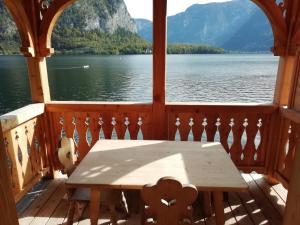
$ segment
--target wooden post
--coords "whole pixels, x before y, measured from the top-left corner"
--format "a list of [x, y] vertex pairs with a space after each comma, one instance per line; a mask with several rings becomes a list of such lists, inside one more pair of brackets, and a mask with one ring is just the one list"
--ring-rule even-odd
[[[291, 98], [293, 93], [293, 91], [296, 63], [297, 61], [295, 56], [281, 56], [279, 62], [277, 77], [275, 90], [273, 103], [282, 106], [290, 106], [291, 102]], [[276, 159], [281, 147], [280, 138], [279, 138], [282, 132], [283, 125], [278, 111], [276, 115], [272, 115], [268, 147], [268, 151], [266, 165], [266, 171], [267, 179], [269, 183], [276, 183], [276, 180], [274, 178], [274, 173], [277, 164]]]
[[292, 90], [294, 78], [294, 73], [296, 62], [296, 57], [294, 56], [281, 56], [279, 62], [279, 64], [277, 78], [274, 97], [274, 104], [278, 104], [280, 106], [289, 105], [290, 103], [290, 99], [293, 89]]
[[291, 179], [289, 184], [287, 202], [284, 216], [283, 225], [300, 224], [300, 141], [299, 139], [297, 146], [295, 154], [295, 158], [293, 168]]
[[38, 102], [41, 103], [46, 103], [50, 101], [50, 96], [48, 78], [46, 59], [45, 57], [28, 57], [27, 60], [28, 68], [29, 80], [30, 84], [32, 101], [36, 103]]
[[165, 109], [165, 96], [166, 64], [166, 24], [167, 4], [167, 0], [153, 0], [153, 33], [154, 31], [153, 40], [153, 118], [152, 116], [153, 124], [153, 139], [162, 140], [167, 138], [167, 117]]
[[1, 224], [10, 225], [15, 225], [19, 224], [16, 209], [16, 207], [12, 190], [13, 190], [11, 182], [11, 180], [9, 177], [9, 173], [6, 159], [7, 159], [6, 155], [5, 146], [4, 142], [2, 128], [0, 123], [0, 182], [0, 195], [1, 203], [0, 212]]

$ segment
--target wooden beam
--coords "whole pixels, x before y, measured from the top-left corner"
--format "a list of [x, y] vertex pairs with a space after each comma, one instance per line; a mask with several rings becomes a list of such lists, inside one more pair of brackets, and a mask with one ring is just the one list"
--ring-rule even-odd
[[300, 140], [299, 140], [296, 148], [294, 164], [291, 179], [289, 184], [287, 202], [284, 216], [283, 225], [300, 224], [300, 172]]
[[27, 60], [28, 68], [29, 80], [30, 84], [32, 101], [36, 103], [46, 103], [50, 101], [50, 95], [48, 79], [47, 67], [46, 62], [46, 58], [42, 57], [28, 57]]
[[290, 99], [292, 94], [294, 77], [294, 73], [296, 62], [296, 57], [294, 56], [286, 56], [284, 57], [280, 57], [278, 70], [276, 84], [273, 103], [278, 105], [281, 106], [290, 105]]
[[275, 55], [279, 55], [282, 56], [286, 54], [287, 34], [287, 25], [281, 8], [277, 3], [276, 1], [255, 0], [251, 0], [260, 7], [268, 18], [272, 28], [274, 39], [274, 46], [272, 50]]
[[165, 89], [166, 77], [166, 26], [167, 4], [167, 0], [153, 0], [153, 119], [153, 139], [167, 139], [167, 123], [165, 109], [165, 101], [166, 93]]
[[19, 224], [16, 210], [16, 206], [14, 200], [13, 191], [12, 193], [13, 187], [12, 189], [11, 179], [9, 179], [9, 172], [7, 166], [5, 146], [4, 142], [2, 129], [0, 125], [0, 182], [0, 195], [1, 203], [0, 212], [1, 224], [10, 225], [15, 225]]

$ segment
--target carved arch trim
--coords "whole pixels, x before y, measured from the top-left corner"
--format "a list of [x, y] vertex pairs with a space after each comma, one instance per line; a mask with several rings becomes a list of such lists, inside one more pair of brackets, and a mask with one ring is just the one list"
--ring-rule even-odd
[[276, 0], [250, 0], [253, 2], [262, 10], [267, 17], [269, 21], [272, 28], [274, 39], [274, 46], [272, 50], [275, 55], [285, 55], [286, 53], [287, 39], [287, 30], [288, 30], [285, 18], [286, 10], [284, 1], [278, 4], [277, 5]]
[[23, 6], [23, 2], [19, 0], [4, 0], [5, 3], [7, 7], [14, 19], [14, 21], [18, 29], [19, 34], [21, 39], [22, 45], [20, 48], [21, 52], [27, 57], [34, 57], [36, 54], [34, 46], [34, 36], [32, 28], [29, 19]]
[[54, 51], [51, 47], [51, 40], [52, 34], [54, 27], [56, 24], [58, 19], [64, 10], [76, 1], [77, 0], [63, 0], [57, 1], [59, 0], [55, 0], [48, 6], [50, 7], [46, 9], [42, 19], [39, 31], [40, 55], [48, 56], [51, 55]]

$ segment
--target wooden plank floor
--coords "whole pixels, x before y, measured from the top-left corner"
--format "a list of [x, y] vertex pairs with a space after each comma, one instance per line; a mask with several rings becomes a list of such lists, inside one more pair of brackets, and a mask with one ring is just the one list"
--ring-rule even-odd
[[[287, 191], [279, 184], [271, 187], [263, 178], [261, 175], [255, 174], [242, 174], [243, 177], [249, 185], [249, 191], [244, 193], [228, 193], [228, 197], [224, 203], [226, 224], [231, 225], [231, 224], [252, 225], [272, 224], [277, 225], [281, 224], [284, 211], [285, 203], [287, 196]], [[65, 179], [57, 179], [40, 183], [37, 189], [31, 192], [20, 201], [17, 206], [20, 225], [48, 225], [65, 224], [68, 207], [64, 186]], [[208, 225], [215, 224], [215, 218], [213, 216], [209, 218], [196, 219], [195, 224], [204, 224]], [[88, 207], [84, 212], [84, 218], [83, 220], [73, 223], [77, 225], [89, 224], [88, 213]], [[140, 220], [138, 215], [133, 215], [129, 221], [125, 224], [132, 225], [138, 225]], [[99, 224], [110, 224], [105, 213], [104, 218], [99, 220]], [[201, 215], [201, 211], [197, 214]]]

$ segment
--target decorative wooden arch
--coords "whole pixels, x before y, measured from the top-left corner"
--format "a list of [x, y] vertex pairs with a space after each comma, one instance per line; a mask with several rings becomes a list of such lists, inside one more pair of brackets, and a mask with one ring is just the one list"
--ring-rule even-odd
[[[21, 49], [25, 56], [33, 56], [44, 57], [49, 56], [55, 52], [51, 47], [51, 38], [53, 29], [60, 15], [65, 9], [77, 0], [39, 0], [35, 1], [19, 0], [5, 0], [5, 2], [10, 11], [13, 16], [19, 30], [22, 41], [22, 47]], [[273, 31], [274, 41], [274, 46], [272, 50], [274, 54], [282, 56], [286, 55], [295, 54], [293, 50], [294, 45], [300, 42], [300, 22], [291, 20], [290, 18], [293, 10], [295, 8], [295, 4], [299, 6], [298, 1], [282, 0], [281, 3], [276, 3], [276, 0], [251, 0], [261, 8], [269, 20]], [[294, 35], [292, 41], [289, 41], [291, 30], [292, 27]], [[295, 2], [293, 6], [291, 4]]]
[[11, 1], [9, 0], [5, 0], [6, 5], [14, 19], [20, 35], [22, 47], [20, 49], [24, 56], [30, 57], [34, 57], [36, 54], [35, 55], [34, 40], [34, 33], [32, 29], [28, 15], [28, 13], [26, 12], [21, 0], [15, 0]]

